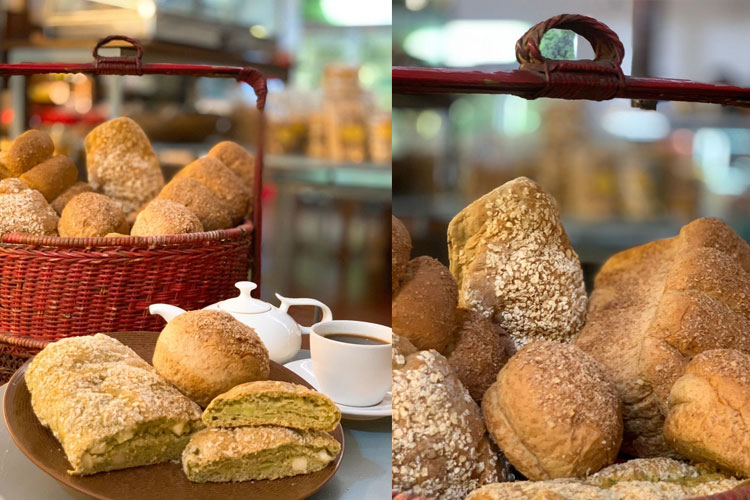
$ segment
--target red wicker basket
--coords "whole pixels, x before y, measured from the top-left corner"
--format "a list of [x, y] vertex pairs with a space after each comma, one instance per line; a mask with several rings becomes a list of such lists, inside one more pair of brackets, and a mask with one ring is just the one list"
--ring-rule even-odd
[[[110, 331], [131, 331], [158, 330], [163, 320], [148, 314], [148, 305], [159, 302], [171, 303], [189, 310], [200, 308], [235, 294], [234, 283], [246, 279], [252, 266], [252, 279], [260, 285], [261, 197], [263, 158], [263, 122], [261, 118], [255, 162], [253, 219], [236, 228], [192, 234], [154, 237], [76, 238], [42, 237], [13, 234], [0, 235], [0, 333], [0, 385], [36, 350], [39, 344], [24, 342], [30, 338], [48, 341], [68, 336]], [[265, 77], [254, 68], [198, 65], [152, 64], [142, 63], [143, 49], [137, 41], [124, 36], [111, 36], [100, 41], [93, 50], [93, 62], [85, 64], [0, 64], [0, 76], [58, 73], [114, 74], [127, 75], [161, 74], [233, 78], [252, 86], [257, 97], [257, 106], [262, 115], [267, 92]], [[136, 56], [108, 58], [98, 56], [98, 49], [113, 40], [125, 41], [135, 48]]]

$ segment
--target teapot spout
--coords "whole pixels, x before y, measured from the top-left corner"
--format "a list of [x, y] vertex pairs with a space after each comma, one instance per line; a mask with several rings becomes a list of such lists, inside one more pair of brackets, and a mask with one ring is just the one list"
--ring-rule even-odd
[[177, 316], [185, 312], [186, 311], [174, 305], [164, 304], [153, 304], [149, 306], [149, 313], [153, 315], [153, 314], [160, 315], [165, 321], [169, 322]]

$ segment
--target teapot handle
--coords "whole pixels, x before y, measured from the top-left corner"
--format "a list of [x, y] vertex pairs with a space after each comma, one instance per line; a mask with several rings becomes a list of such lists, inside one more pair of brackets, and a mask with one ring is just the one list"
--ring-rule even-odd
[[[321, 322], [330, 321], [333, 319], [331, 309], [325, 304], [315, 299], [305, 298], [290, 298], [284, 297], [277, 293], [276, 296], [280, 301], [280, 305], [279, 309], [286, 314], [291, 306], [312, 306], [320, 308], [322, 311], [322, 315]], [[310, 327], [299, 325], [301, 331], [306, 334], [310, 334]]]

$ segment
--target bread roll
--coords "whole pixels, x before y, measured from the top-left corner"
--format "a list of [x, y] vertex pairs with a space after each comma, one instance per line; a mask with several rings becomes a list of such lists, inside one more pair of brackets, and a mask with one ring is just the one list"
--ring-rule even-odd
[[59, 235], [63, 237], [103, 237], [112, 232], [127, 234], [129, 231], [124, 214], [118, 203], [104, 195], [91, 192], [85, 192], [75, 196], [68, 202], [63, 211], [58, 226]]
[[54, 151], [54, 143], [47, 133], [37, 130], [32, 129], [25, 132], [16, 138], [12, 143], [5, 158], [5, 168], [10, 175], [17, 177], [29, 170], [36, 165], [51, 157]]
[[20, 179], [31, 188], [40, 191], [48, 202], [51, 202], [76, 183], [78, 176], [78, 171], [74, 163], [66, 155], [57, 155], [38, 164], [30, 169], [20, 176]]
[[216, 158], [235, 173], [242, 180], [245, 187], [249, 192], [253, 192], [255, 169], [255, 157], [237, 143], [230, 141], [224, 141], [217, 144], [208, 152], [208, 156]]
[[106, 122], [93, 129], [86, 137], [84, 142], [89, 182], [95, 191], [99, 191], [120, 203], [123, 211], [127, 214], [136, 210], [157, 195], [164, 185], [164, 180], [157, 158], [145, 133], [131, 118], [121, 117]]
[[457, 302], [457, 294], [456, 285], [448, 269], [435, 259], [425, 256], [414, 259], [408, 263], [400, 288], [392, 300], [392, 326], [394, 332], [408, 339], [419, 349], [434, 349], [441, 353], [453, 338], [456, 325], [455, 311]]
[[170, 200], [183, 205], [198, 217], [205, 231], [209, 231], [228, 228], [232, 226], [232, 222], [229, 210], [213, 191], [197, 180], [190, 178], [176, 178], [169, 181], [157, 198]]
[[203, 231], [203, 227], [198, 217], [183, 205], [166, 199], [157, 199], [152, 201], [139, 213], [131, 230], [131, 235], [136, 236], [165, 235], [194, 233]]
[[555, 200], [537, 184], [523, 176], [503, 185], [472, 203], [458, 214], [449, 224], [448, 241], [451, 272], [456, 280], [459, 292], [459, 306], [476, 311], [503, 327], [520, 347], [534, 339], [568, 341], [581, 328], [585, 319], [587, 299], [580, 262], [563, 227]]
[[392, 335], [392, 369], [402, 368], [406, 363], [407, 355], [417, 352], [416, 348], [409, 340], [394, 333]]
[[250, 200], [250, 191], [243, 186], [242, 180], [219, 160], [212, 157], [204, 157], [196, 160], [184, 167], [175, 177], [180, 178], [193, 178], [205, 185], [220, 198], [228, 208], [230, 217], [235, 224], [241, 222], [248, 212]]
[[614, 462], [622, 441], [622, 424], [620, 404], [615, 387], [594, 360], [574, 345], [548, 341], [537, 341], [521, 349], [500, 371], [495, 382], [484, 394], [482, 409], [488, 430], [511, 464], [529, 479], [536, 480], [570, 477], [584, 477]]
[[452, 368], [475, 401], [480, 402], [485, 392], [495, 381], [498, 373], [508, 360], [515, 352], [514, 342], [500, 326], [494, 324], [477, 312], [459, 308], [457, 312], [458, 325], [453, 343], [448, 346], [446, 356]]
[[161, 332], [154, 351], [153, 364], [157, 371], [190, 398], [205, 408], [215, 397], [242, 383], [267, 379], [269, 374], [269, 359], [267, 349], [254, 330], [240, 322], [226, 312], [211, 310], [197, 310], [183, 313], [171, 320]]
[[92, 192], [93, 190], [90, 184], [83, 182], [77, 182], [53, 200], [51, 203], [52, 207], [60, 216], [66, 204], [76, 195], [86, 192]]
[[444, 500], [463, 500], [467, 493], [484, 484], [508, 480], [507, 464], [492, 448], [479, 408], [452, 371], [446, 359], [434, 350], [417, 352], [407, 356], [404, 367], [393, 371], [392, 484], [394, 490]]
[[623, 403], [624, 434], [623, 449], [635, 456], [656, 456], [677, 455], [664, 441], [663, 429], [669, 391], [692, 356], [711, 349], [730, 348], [750, 352], [750, 255], [750, 245], [718, 219], [698, 219], [685, 226], [677, 237], [653, 242], [618, 253], [607, 261], [598, 274], [590, 301], [587, 322], [574, 342], [597, 360], [615, 383]]
[[401, 221], [392, 215], [392, 294], [397, 290], [410, 258], [412, 246], [411, 238], [407, 230]]
[[684, 373], [672, 387], [669, 399], [669, 412], [665, 420], [664, 433], [667, 443], [683, 456], [696, 461], [709, 461], [745, 477], [750, 477], [750, 355], [735, 350], [719, 349], [704, 352], [694, 357], [688, 364]]
[[16, 194], [22, 191], [32, 189], [19, 179], [10, 177], [0, 180], [0, 195], [7, 194]]
[[[0, 234], [9, 233], [19, 233], [40, 236], [49, 236], [57, 234], [58, 216], [49, 205], [40, 192], [30, 189], [26, 189], [10, 194], [0, 194]], [[14, 183], [6, 183], [6, 190], [9, 185]], [[10, 181], [9, 178], [2, 181]]]

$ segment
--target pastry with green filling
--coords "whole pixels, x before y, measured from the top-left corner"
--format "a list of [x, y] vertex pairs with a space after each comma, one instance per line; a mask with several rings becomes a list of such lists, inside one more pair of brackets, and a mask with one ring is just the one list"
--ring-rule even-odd
[[321, 431], [304, 431], [272, 426], [260, 426], [258, 427], [208, 428], [194, 434], [182, 454], [183, 470], [190, 481], [202, 483], [273, 479], [311, 473], [323, 469], [337, 457], [341, 450], [341, 444], [329, 434]]
[[210, 427], [229, 427], [271, 425], [287, 427], [304, 430], [333, 431], [339, 422], [342, 415], [337, 406], [325, 395], [301, 385], [285, 382], [268, 380], [241, 384], [218, 396], [208, 405], [202, 417], [205, 424]]

